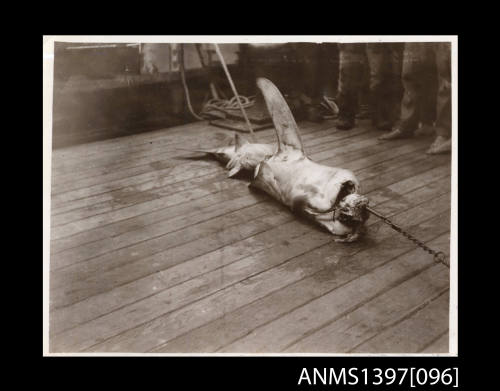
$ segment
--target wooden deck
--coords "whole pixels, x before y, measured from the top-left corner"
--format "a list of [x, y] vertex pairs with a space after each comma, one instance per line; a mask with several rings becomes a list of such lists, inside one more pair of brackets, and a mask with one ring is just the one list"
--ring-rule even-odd
[[[265, 194], [249, 190], [247, 178], [229, 179], [221, 164], [207, 159], [187, 159], [192, 155], [175, 147], [217, 146], [232, 133], [200, 123], [60, 149], [53, 151], [51, 211], [50, 352], [224, 352], [229, 353], [280, 352], [379, 353], [448, 352], [449, 270], [375, 217], [369, 218], [368, 236], [353, 244], [334, 243], [328, 233], [296, 217]], [[331, 120], [321, 124], [301, 123], [302, 137], [310, 157], [325, 164], [351, 169], [356, 173], [372, 206], [436, 249], [449, 253], [450, 209], [450, 156], [429, 156], [424, 153], [432, 140], [428, 137], [378, 143], [379, 133], [362, 124], [349, 132], [336, 131]], [[274, 142], [273, 129], [257, 132], [259, 142]]]

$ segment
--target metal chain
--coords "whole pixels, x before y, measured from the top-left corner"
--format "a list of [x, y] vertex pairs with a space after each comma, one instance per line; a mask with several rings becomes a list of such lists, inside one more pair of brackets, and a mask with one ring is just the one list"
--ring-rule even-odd
[[438, 262], [443, 264], [449, 268], [450, 266], [445, 254], [442, 252], [433, 250], [409, 233], [404, 230], [400, 227], [384, 216], [379, 213], [368, 207], [367, 208], [368, 211], [381, 219], [392, 228], [420, 247], [434, 257], [434, 261]]

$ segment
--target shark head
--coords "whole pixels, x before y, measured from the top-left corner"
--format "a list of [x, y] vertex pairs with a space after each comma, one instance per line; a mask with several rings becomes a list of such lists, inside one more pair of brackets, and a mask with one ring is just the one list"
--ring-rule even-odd
[[365, 223], [365, 222], [369, 217], [369, 213], [367, 209], [369, 202], [368, 198], [362, 195], [355, 193], [351, 193], [346, 196], [339, 202], [337, 207], [334, 212], [333, 218], [339, 221], [343, 224], [349, 226], [357, 226]]

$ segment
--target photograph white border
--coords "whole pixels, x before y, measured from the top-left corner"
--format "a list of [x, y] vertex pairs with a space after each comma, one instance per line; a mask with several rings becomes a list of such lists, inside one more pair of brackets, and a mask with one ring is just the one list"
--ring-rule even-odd
[[[217, 356], [329, 356], [333, 357], [352, 356], [364, 357], [375, 356], [458, 356], [458, 208], [458, 99], [458, 36], [439, 36], [423, 35], [419, 36], [391, 35], [378, 36], [357, 35], [343, 36], [309, 35], [276, 35], [272, 36], [256, 35], [237, 36], [229, 35], [196, 36], [190, 35], [138, 36], [114, 35], [72, 36], [63, 35], [59, 36], [43, 36], [43, 356]], [[242, 43], [272, 44], [295, 42], [333, 42], [338, 43], [361, 42], [451, 42], [452, 76], [452, 155], [450, 255], [450, 276], [449, 353], [423, 354], [362, 354], [310, 353], [276, 354], [269, 353], [251, 354], [235, 354], [211, 353], [189, 354], [177, 353], [173, 354], [109, 353], [49, 353], [49, 295], [50, 273], [50, 230], [52, 135], [52, 122], [54, 59], [54, 42], [97, 43]]]

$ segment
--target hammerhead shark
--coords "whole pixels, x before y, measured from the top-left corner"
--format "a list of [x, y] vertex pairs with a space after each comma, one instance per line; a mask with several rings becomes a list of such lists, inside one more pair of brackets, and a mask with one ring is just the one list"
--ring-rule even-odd
[[253, 171], [253, 179], [249, 186], [262, 190], [275, 199], [289, 207], [293, 212], [316, 222], [334, 235], [336, 241], [351, 242], [357, 239], [364, 231], [364, 224], [369, 216], [368, 199], [359, 193], [359, 182], [351, 170], [318, 164], [308, 157], [305, 151], [296, 122], [282, 94], [270, 80], [260, 77], [256, 83], [262, 93], [274, 125], [278, 141], [278, 145], [251, 143], [236, 133], [234, 145], [208, 150], [200, 150], [225, 163], [229, 172], [227, 176], [231, 177], [243, 170]]

